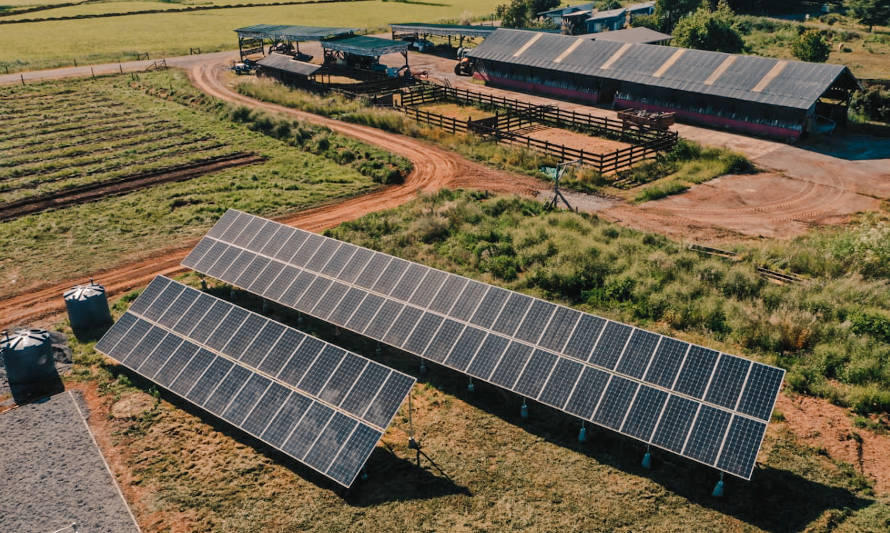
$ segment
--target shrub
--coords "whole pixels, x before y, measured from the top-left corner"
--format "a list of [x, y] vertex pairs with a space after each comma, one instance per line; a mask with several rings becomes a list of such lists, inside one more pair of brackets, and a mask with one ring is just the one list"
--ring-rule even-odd
[[822, 63], [828, 60], [830, 48], [818, 31], [809, 30], [802, 33], [791, 45], [791, 52], [793, 56], [803, 61]]

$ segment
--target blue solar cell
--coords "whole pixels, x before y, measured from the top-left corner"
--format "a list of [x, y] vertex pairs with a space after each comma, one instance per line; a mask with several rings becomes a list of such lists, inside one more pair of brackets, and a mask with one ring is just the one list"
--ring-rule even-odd
[[436, 270], [428, 269], [425, 276], [411, 296], [409, 302], [424, 308], [428, 307], [442, 287], [447, 278], [451, 278], [446, 273]]
[[620, 428], [628, 411], [636, 393], [639, 383], [625, 379], [616, 375], [612, 377], [607, 387], [604, 395], [593, 418], [593, 421], [612, 429], [616, 430]]
[[244, 248], [257, 234], [266, 223], [266, 220], [256, 217], [250, 217], [242, 231], [238, 233], [235, 237], [228, 241], [240, 247]]
[[121, 317], [117, 322], [115, 322], [97, 343], [95, 349], [103, 353], [110, 354], [127, 332], [138, 320], [134, 315], [128, 312]]
[[263, 295], [272, 283], [278, 276], [284, 268], [283, 264], [272, 260], [253, 282], [246, 288], [254, 294]]
[[199, 298], [200, 294], [193, 291], [182, 291], [167, 309], [161, 313], [159, 317], [155, 322], [166, 327], [172, 329], [179, 320], [186, 314], [189, 309]]
[[671, 395], [664, 410], [652, 440], [652, 443], [679, 454], [684, 445], [688, 433], [696, 413], [699, 403], [677, 396]]
[[572, 309], [558, 305], [549, 324], [539, 340], [539, 345], [545, 348], [561, 353], [582, 313]]
[[348, 290], [347, 286], [334, 281], [318, 302], [311, 312], [312, 315], [325, 320], [333, 311], [337, 306]]
[[394, 288], [396, 284], [407, 269], [410, 263], [394, 257], [384, 270], [382, 274], [373, 286], [373, 290], [379, 293], [388, 294]]
[[256, 252], [262, 249], [271, 238], [273, 236], [274, 230], [279, 224], [267, 220], [260, 228], [255, 231], [253, 238], [250, 238], [244, 246], [247, 249]]
[[765, 421], [769, 420], [772, 413], [773, 406], [785, 372], [780, 369], [763, 365], [759, 363], [754, 363], [749, 375], [745, 389], [738, 406], [738, 410]]
[[674, 390], [699, 399], [703, 396], [717, 361], [718, 356], [718, 352], [701, 347], [693, 345], [689, 350], [682, 368], [677, 379]]
[[304, 462], [322, 472], [326, 472], [340, 450], [357, 425], [356, 421], [340, 413], [335, 413], [324, 429], [320, 434], [310, 450], [305, 457]]
[[464, 330], [446, 359], [444, 364], [452, 368], [463, 371], [469, 365], [478, 349], [480, 344], [485, 337], [486, 331], [468, 325]]
[[223, 319], [230, 310], [232, 306], [228, 303], [217, 300], [188, 334], [189, 338], [198, 343], [203, 343], [220, 324]]
[[317, 277], [312, 283], [297, 302], [292, 306], [298, 310], [310, 314], [315, 306], [320, 302], [323, 296], [333, 282], [326, 278]]
[[387, 427], [401, 405], [401, 404], [413, 385], [414, 381], [412, 378], [400, 373], [392, 372], [364, 414], [362, 418], [367, 421], [380, 427]]
[[292, 229], [285, 226], [278, 226], [270, 238], [259, 251], [261, 254], [272, 257], [280, 250], [293, 233]]
[[140, 318], [123, 336], [113, 351], [108, 352], [111, 356], [121, 362], [125, 361], [136, 346], [154, 326]]
[[380, 432], [368, 426], [359, 424], [327, 472], [328, 475], [343, 485], [350, 486], [358, 474], [368, 455], [372, 452], [381, 436]]
[[277, 376], [278, 379], [292, 386], [296, 386], [315, 360], [320, 352], [324, 349], [325, 343], [313, 337], [307, 336], [305, 338], [291, 358], [287, 361], [280, 372]]
[[520, 323], [533, 302], [532, 298], [518, 293], [512, 293], [492, 327], [493, 330], [505, 334], [512, 337]]
[[440, 363], [444, 361], [446, 357], [451, 351], [464, 329], [464, 324], [448, 319], [444, 319], [443, 323], [424, 352], [424, 357]]
[[556, 355], [546, 351], [538, 349], [534, 351], [514, 387], [514, 392], [533, 399], [537, 398], [544, 386], [550, 374], [556, 363], [557, 359]]
[[566, 411], [588, 421], [592, 417], [609, 378], [609, 374], [605, 372], [589, 367], [585, 367], [582, 374], [575, 387], [565, 407]]
[[638, 329], [635, 329], [621, 358], [615, 370], [623, 374], [631, 376], [638, 379], [642, 378], [648, 364], [652, 357], [659, 339], [658, 335]]
[[336, 251], [342, 245], [338, 241], [325, 239], [313, 255], [307, 262], [304, 269], [317, 273], [320, 273], [325, 265], [330, 261]]
[[249, 312], [241, 308], [228, 304], [230, 311], [221, 322], [204, 344], [216, 350], [221, 351], [223, 347], [231, 337], [245, 321], [249, 315]]
[[734, 409], [736, 405], [750, 366], [750, 361], [725, 354], [722, 354], [719, 360], [704, 400], [727, 408]]
[[183, 341], [176, 335], [171, 334], [166, 336], [163, 340], [151, 354], [136, 369], [139, 373], [151, 380], [158, 371], [176, 351]]
[[240, 213], [233, 210], [227, 210], [214, 225], [209, 231], [207, 235], [216, 238], [220, 237], [229, 227], [232, 224], [240, 217]]
[[489, 333], [486, 337], [466, 371], [469, 374], [480, 379], [487, 380], [503, 355], [510, 341], [507, 338], [497, 334]]
[[471, 280], [465, 285], [463, 290], [448, 314], [452, 318], [457, 320], [466, 321], [470, 319], [488, 289], [487, 285]]
[[198, 243], [182, 261], [182, 265], [187, 267], [192, 268], [199, 264], [201, 259], [217, 241], [205, 237]]
[[198, 347], [186, 341], [184, 341], [162, 366], [153, 379], [162, 386], [169, 388], [172, 382], [180, 373], [186, 365], [198, 351]]
[[402, 277], [395, 286], [389, 293], [394, 298], [400, 300], [407, 301], [411, 296], [419, 287], [423, 279], [426, 275], [429, 269], [421, 265], [415, 263], [411, 263]]
[[483, 328], [490, 328], [510, 294], [509, 291], [495, 287], [491, 287], [479, 304], [470, 321], [473, 324]]
[[236, 217], [231, 222], [229, 226], [225, 228], [221, 228], [221, 233], [219, 234], [219, 238], [228, 242], [232, 241], [236, 237], [243, 231], [245, 227], [253, 218], [249, 215], [242, 213], [237, 213]]
[[562, 409], [569, 397], [583, 369], [583, 365], [578, 362], [564, 358], [560, 358], [556, 364], [551, 375], [537, 400], [543, 403], [552, 406], [558, 409]]
[[360, 333], [364, 331], [378, 312], [383, 304], [384, 300], [382, 297], [372, 294], [367, 294], [347, 323], [346, 327], [352, 330]]
[[249, 412], [241, 427], [247, 432], [254, 435], [261, 435], [263, 431], [268, 425], [290, 395], [296, 396], [298, 401], [303, 400], [306, 409], [311, 401], [296, 393], [277, 383], [272, 382], [261, 398]]
[[423, 312], [417, 308], [409, 306], [405, 306], [383, 339], [386, 343], [397, 347], [401, 347], [420, 319]]
[[347, 243], [342, 243], [341, 245], [321, 270], [321, 273], [336, 278], [352, 258], [358, 248]]
[[287, 261], [291, 264], [298, 267], [303, 267], [310, 259], [325, 240], [323, 237], [315, 234], [306, 232], [307, 234], [305, 239], [302, 244]]
[[238, 365], [235, 365], [213, 391], [203, 405], [203, 407], [212, 413], [217, 415], [221, 415], [230, 402], [246, 383], [252, 372], [245, 368]]
[[283, 450], [294, 457], [301, 459], [305, 456], [312, 445], [317, 439], [328, 422], [334, 416], [334, 411], [328, 407], [315, 401], [310, 407], [282, 447]]
[[750, 479], [758, 452], [767, 424], [735, 415], [723, 444], [721, 453], [716, 465], [717, 467], [746, 479]]
[[540, 300], [535, 300], [516, 332], [516, 337], [522, 340], [536, 344], [544, 329], [548, 324], [551, 316], [556, 308], [554, 304]]
[[134, 369], [139, 367], [145, 360], [159, 345], [167, 334], [167, 332], [157, 327], [151, 327], [151, 330], [134, 346], [132, 350], [122, 362], [127, 366]]
[[718, 453], [731, 418], [731, 413], [702, 404], [683, 453], [688, 456], [708, 464], [713, 464], [717, 458]]
[[290, 258], [294, 256], [309, 236], [307, 232], [293, 228], [288, 228], [284, 230], [290, 234], [286, 236], [286, 240], [282, 246], [274, 254], [274, 258], [275, 258], [281, 261], [288, 262]]
[[319, 395], [320, 398], [331, 405], [338, 406], [344, 399], [350, 391], [358, 378], [365, 368], [370, 363], [366, 359], [350, 353], [347, 353], [322, 390]]
[[143, 318], [156, 322], [165, 311], [167, 311], [176, 299], [182, 292], [184, 288], [182, 285], [171, 283], [164, 289], [152, 303], [141, 313]]
[[353, 283], [358, 276], [364, 269], [368, 262], [374, 255], [374, 253], [364, 248], [358, 248], [348, 263], [337, 277], [343, 282], [348, 283]]
[[532, 353], [532, 348], [527, 345], [519, 343], [514, 341], [510, 343], [500, 361], [491, 376], [491, 381], [508, 389], [512, 389], [520, 374]]
[[382, 339], [387, 331], [393, 326], [397, 317], [404, 306], [391, 300], [387, 300], [382, 305], [376, 315], [365, 330], [363, 335], [378, 339]]
[[299, 382], [298, 388], [313, 396], [317, 396], [334, 371], [345, 356], [346, 352], [339, 348], [331, 345], [327, 345], [318, 356], [315, 361]]
[[[269, 264], [270, 260], [261, 256], [254, 256], [250, 262], [232, 283], [236, 286], [247, 289], [252, 285], [255, 280], [259, 277], [262, 272]], [[244, 252], [246, 254], [252, 252]]]
[[284, 302], [283, 297], [286, 291], [299, 275], [301, 271], [289, 266], [285, 266], [264, 292], [263, 296], [273, 301]]
[[668, 393], [642, 384], [633, 403], [629, 410], [621, 431], [646, 442], [650, 440], [653, 431], [668, 397]]
[[626, 325], [613, 322], [610, 321], [606, 326], [588, 361], [592, 363], [608, 369], [613, 369], [622, 353], [632, 331], [631, 327]]
[[224, 332], [230, 336], [228, 342], [222, 347], [221, 351], [225, 354], [237, 359], [244, 355], [247, 348], [252, 343], [268, 320], [260, 316], [253, 314], [249, 314], [246, 319], [234, 333]]
[[360, 376], [357, 383], [349, 392], [346, 397], [340, 405], [341, 409], [360, 417], [363, 415], [391, 372], [391, 370], [373, 362], [370, 362]]
[[295, 308], [298, 301], [316, 279], [316, 276], [305, 271], [300, 271], [278, 300], [282, 304]]
[[273, 346], [276, 344], [286, 328], [282, 325], [262, 318], [264, 324], [262, 328], [251, 343], [239, 354], [232, 356], [238, 358], [240, 362], [256, 369], [269, 353]]
[[252, 374], [245, 385], [238, 393], [223, 413], [223, 418], [239, 427], [257, 403], [260, 398], [268, 388], [271, 383], [270, 380], [258, 374]]
[[416, 354], [423, 354], [427, 346], [443, 322], [443, 318], [437, 315], [430, 313], [425, 313], [418, 322], [410, 336], [403, 346], [403, 349]]
[[645, 381], [670, 389], [673, 385], [686, 352], [689, 346], [687, 343], [666, 337], [662, 337], [661, 341], [650, 364], [649, 368], [645, 376]]
[[375, 253], [371, 258], [367, 265], [355, 280], [354, 284], [367, 289], [371, 289], [393, 258], [384, 254]]
[[287, 329], [275, 343], [269, 352], [259, 364], [258, 368], [262, 371], [276, 377], [284, 365], [296, 351], [306, 337], [306, 335], [291, 329]]
[[453, 275], [447, 275], [439, 290], [429, 304], [429, 309], [446, 315], [454, 305], [468, 280], [465, 278]]
[[600, 318], [590, 315], [582, 315], [564, 349], [564, 353], [567, 355], [583, 361], [587, 360], [604, 326], [606, 321]]
[[141, 314], [147, 309], [154, 300], [167, 286], [169, 282], [166, 278], [160, 277], [156, 277], [129, 307], [129, 311], [132, 313]]
[[202, 272], [209, 272], [212, 266], [217, 263], [223, 253], [227, 250], [232, 249], [232, 258], [237, 257], [238, 250], [225, 243], [216, 241], [211, 241], [208, 239], [204, 239], [210, 242], [210, 246], [206, 252], [199, 258], [190, 264], [187, 265], [183, 264]]
[[350, 288], [339, 303], [328, 317], [327, 320], [332, 323], [341, 326], [346, 326], [349, 319], [359, 306], [367, 293], [360, 289], [354, 288]]
[[[170, 390], [184, 397], [198, 379], [216, 358], [218, 357], [204, 349], [199, 349], [184, 366], [176, 378], [169, 386]], [[163, 368], [161, 372], [165, 372]]]
[[185, 396], [199, 406], [204, 404], [211, 394], [220, 384], [233, 366], [233, 362], [221, 357], [216, 357], [211, 364], [186, 394]]
[[[292, 431], [296, 432], [299, 428], [298, 424], [312, 407], [319, 404], [304, 396], [293, 392], [283, 404], [279, 403], [280, 409], [276, 409], [276, 411], [262, 434], [262, 438], [274, 446], [281, 448]], [[266, 413], [258, 413], [258, 416], [267, 417]], [[248, 418], [248, 424], [254, 415]]]

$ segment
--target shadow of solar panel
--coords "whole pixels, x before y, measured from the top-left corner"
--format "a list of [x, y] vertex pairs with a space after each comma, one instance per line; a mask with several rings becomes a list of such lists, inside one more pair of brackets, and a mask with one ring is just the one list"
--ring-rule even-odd
[[[234, 424], [250, 434], [281, 450], [340, 483], [352, 483], [377, 441], [367, 442], [368, 435], [382, 435], [414, 384], [413, 378], [385, 368], [357, 355], [305, 335], [268, 319], [165, 278], [161, 278], [133, 303], [141, 314], [128, 311], [97, 344], [98, 348], [135, 372], [165, 387], [208, 412]], [[197, 304], [206, 309], [202, 323], [212, 314], [213, 324], [194, 328], [205, 340], [199, 343], [187, 334], [173, 330]], [[247, 242], [265, 243], [266, 239], [248, 239]], [[349, 442], [354, 442], [359, 450], [348, 449]], [[182, 318], [175, 318], [175, 313], [184, 313]]]
[[[538, 299], [299, 230], [282, 238], [282, 226], [272, 223], [261, 227], [271, 238], [256, 238], [240, 251], [253, 256], [275, 238], [296, 251], [274, 257], [300, 256], [281, 260], [281, 270], [262, 295], [300, 311], [486, 381], [625, 434], [737, 475], [741, 470], [722, 469], [717, 463], [734, 464], [741, 450], [730, 449], [718, 459], [713, 454], [713, 435], [722, 425], [709, 422], [710, 417], [719, 422], [735, 412], [767, 421], [785, 373], [773, 367], [751, 366], [750, 362]], [[209, 238], [194, 255], [213, 250], [215, 239]], [[252, 217], [237, 216], [233, 221], [245, 227]], [[738, 445], [759, 447], [760, 443], [747, 438]], [[342, 399], [345, 407], [353, 396], [355, 388]], [[239, 276], [221, 278], [238, 285]], [[260, 288], [265, 281], [253, 283]]]

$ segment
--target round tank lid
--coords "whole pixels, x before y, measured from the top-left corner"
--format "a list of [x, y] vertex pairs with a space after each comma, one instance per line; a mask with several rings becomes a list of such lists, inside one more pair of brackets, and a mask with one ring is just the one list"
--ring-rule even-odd
[[105, 293], [105, 288], [91, 279], [88, 284], [78, 285], [64, 292], [64, 296], [65, 300], [75, 300], [79, 301], [88, 299]]
[[50, 333], [41, 329], [19, 329], [10, 332], [6, 332], [0, 335], [0, 348], [12, 350], [21, 350], [31, 346], [41, 345], [50, 341]]

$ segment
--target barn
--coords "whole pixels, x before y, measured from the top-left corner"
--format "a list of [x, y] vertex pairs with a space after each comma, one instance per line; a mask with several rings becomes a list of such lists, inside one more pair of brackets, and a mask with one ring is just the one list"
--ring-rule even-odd
[[858, 83], [847, 67], [627, 42], [616, 42], [581, 36], [566, 36], [519, 30], [499, 29], [468, 54], [475, 62], [475, 76], [490, 84], [617, 108], [642, 108], [650, 110], [674, 112], [679, 121], [791, 141], [799, 139], [804, 133], [828, 131], [844, 121], [850, 93], [858, 87]]

